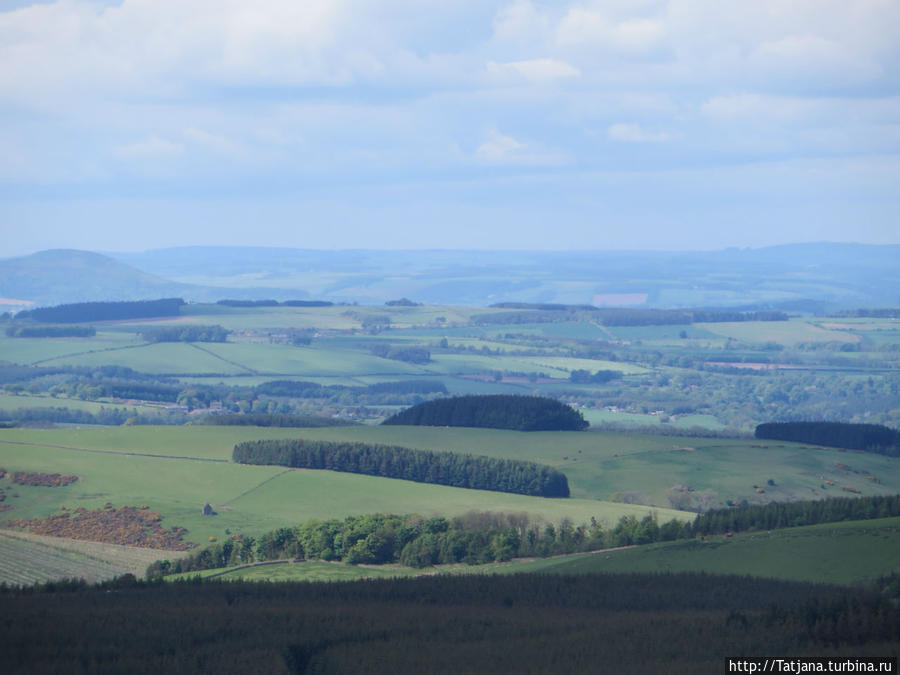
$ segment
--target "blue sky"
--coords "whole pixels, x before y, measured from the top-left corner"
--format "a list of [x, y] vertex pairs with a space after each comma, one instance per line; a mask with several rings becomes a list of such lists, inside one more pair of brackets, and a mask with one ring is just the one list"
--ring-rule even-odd
[[59, 247], [113, 251], [202, 244], [319, 248], [712, 249], [810, 241], [900, 242], [900, 4], [894, 0], [626, 0], [541, 2], [528, 0], [451, 0], [435, 3], [400, 0], [159, 0], [0, 2], [0, 257]]

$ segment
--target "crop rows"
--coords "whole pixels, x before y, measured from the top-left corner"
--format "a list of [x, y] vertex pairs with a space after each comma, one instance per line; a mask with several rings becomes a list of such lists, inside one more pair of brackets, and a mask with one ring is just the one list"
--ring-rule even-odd
[[69, 551], [60, 550], [34, 542], [27, 542], [7, 536], [0, 535], [0, 583], [29, 585], [38, 582], [71, 577], [83, 578], [90, 583], [114, 577], [129, 571], [126, 566], [111, 564]]

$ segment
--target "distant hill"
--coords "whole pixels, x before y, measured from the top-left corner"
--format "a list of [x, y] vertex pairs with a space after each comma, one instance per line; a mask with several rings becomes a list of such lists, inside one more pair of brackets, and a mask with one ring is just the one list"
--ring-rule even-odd
[[269, 296], [279, 300], [298, 300], [309, 296], [304, 291], [263, 289], [250, 286], [243, 288], [221, 288], [170, 280], [154, 274], [145, 272], [125, 262], [103, 254], [71, 249], [53, 249], [26, 256], [0, 260], [0, 312], [10, 309], [16, 311], [33, 306], [47, 306], [85, 302], [146, 300], [168, 297], [182, 297], [188, 300], [212, 302], [225, 298], [252, 299]]
[[256, 247], [182, 247], [113, 255], [117, 259], [163, 277], [187, 283], [242, 289], [252, 285], [272, 290], [257, 297], [275, 297], [284, 289], [302, 289], [315, 298], [365, 304], [380, 304], [401, 297], [430, 304], [485, 306], [502, 302], [518, 302], [676, 309], [685, 308], [732, 308], [817, 313], [841, 309], [900, 306], [900, 246], [833, 243], [804, 243], [753, 249], [729, 249], [717, 251], [497, 251], [434, 250], [412, 251], [341, 250], [337, 251]]
[[39, 252], [25, 257], [0, 260], [0, 297], [31, 301], [37, 305], [48, 305], [105, 300], [138, 300], [165, 297], [178, 297], [191, 288], [184, 284], [170, 281], [141, 271], [129, 265], [104, 255], [91, 252], [65, 249], [56, 249]]
[[333, 251], [255, 247], [179, 247], [135, 253], [102, 254], [70, 250], [53, 250], [0, 261], [0, 299], [9, 298], [48, 305], [77, 302], [181, 297], [196, 301], [275, 299], [279, 301], [309, 299], [378, 305], [401, 297], [428, 304], [486, 306], [498, 303], [529, 303], [670, 309], [707, 308], [818, 313], [846, 309], [900, 307], [900, 245], [809, 243], [760, 248], [694, 252], [634, 251], [402, 251], [346, 250]]

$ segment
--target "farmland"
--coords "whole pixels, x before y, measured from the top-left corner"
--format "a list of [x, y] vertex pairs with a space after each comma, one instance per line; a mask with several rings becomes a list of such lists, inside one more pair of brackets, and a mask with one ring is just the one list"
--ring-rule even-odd
[[[0, 352], [14, 378], [0, 396], [0, 411], [12, 416], [20, 407], [48, 411], [62, 407], [96, 417], [111, 410], [132, 421], [168, 421], [179, 426], [132, 425], [57, 429], [0, 428], [0, 463], [6, 470], [78, 475], [78, 482], [57, 488], [0, 484], [6, 494], [4, 519], [44, 519], [65, 510], [145, 506], [161, 515], [162, 528], [187, 528], [186, 540], [201, 543], [239, 533], [256, 534], [316, 518], [338, 518], [370, 512], [453, 516], [474, 510], [524, 513], [548, 523], [597, 521], [609, 526], [625, 515], [689, 519], [694, 511], [734, 504], [900, 493], [900, 470], [895, 459], [877, 455], [749, 439], [753, 425], [789, 411], [795, 414], [830, 414], [889, 423], [900, 417], [896, 392], [900, 333], [896, 319], [807, 319], [636, 326], [605, 325], [589, 312], [552, 315], [516, 310], [429, 306], [232, 307], [188, 303], [179, 317], [98, 323], [94, 338], [0, 338]], [[545, 499], [330, 472], [232, 464], [231, 449], [241, 441], [285, 438], [378, 444], [534, 461], [558, 469], [568, 476], [572, 499]], [[446, 394], [403, 394], [402, 382], [435, 382], [451, 394], [546, 394], [578, 408], [594, 427], [586, 432], [516, 432], [485, 429], [377, 426], [372, 424], [414, 403]], [[218, 427], [186, 424], [218, 409], [237, 412], [316, 414], [366, 422], [362, 425], [320, 428]], [[146, 326], [217, 324], [232, 332], [225, 343], [143, 342], [139, 334]], [[322, 388], [297, 397], [267, 395], [256, 388], [276, 379], [318, 383]], [[154, 401], [103, 395], [103, 384], [111, 381], [121, 388], [160, 393]], [[401, 359], [405, 347], [427, 350], [428, 359], [420, 363]], [[383, 345], [398, 347], [401, 358], [383, 358]], [[398, 393], [369, 386], [394, 382]], [[200, 509], [208, 502], [218, 515], [203, 516]]]
[[[527, 322], [528, 310], [427, 306], [233, 307], [188, 303], [178, 317], [99, 323], [95, 338], [0, 338], [0, 357], [10, 363], [72, 373], [112, 366], [175, 382], [183, 388], [225, 386], [213, 395], [229, 409], [319, 412], [375, 422], [410, 402], [360, 397], [350, 391], [326, 392], [318, 399], [293, 400], [259, 397], [251, 389], [271, 379], [286, 378], [347, 387], [411, 379], [439, 380], [450, 393], [510, 393], [550, 395], [577, 406], [600, 427], [657, 427], [660, 432], [692, 428], [748, 432], [757, 424], [788, 415], [894, 424], [900, 420], [897, 374], [900, 370], [900, 332], [896, 318], [793, 318], [787, 321], [755, 321], [635, 326], [605, 325], [591, 312], [532, 313], [542, 321]], [[144, 343], [138, 333], [148, 327], [204, 322], [232, 331], [225, 343]], [[65, 406], [79, 376], [54, 375], [22, 384], [3, 384], [12, 393], [55, 396]], [[376, 355], [384, 345], [425, 349], [428, 359], [419, 363]], [[80, 401], [114, 403], [91, 393], [87, 386], [76, 392]], [[617, 377], [596, 383], [578, 373], [615, 372]], [[29, 402], [2, 398], [0, 412]], [[34, 400], [35, 406], [48, 406], [49, 400]], [[305, 340], [294, 344], [292, 336], [303, 334]]]
[[49, 537], [8, 530], [0, 530], [0, 583], [27, 585], [62, 578], [81, 578], [93, 583], [129, 573], [142, 577], [148, 565], [159, 557], [159, 552], [151, 549], [143, 549]]
[[393, 566], [355, 566], [332, 562], [310, 561], [255, 565], [225, 571], [215, 570], [174, 575], [170, 581], [198, 576], [226, 580], [265, 581], [328, 581], [428, 574], [515, 574], [519, 573], [570, 574], [623, 573], [639, 572], [658, 573], [700, 572], [759, 576], [776, 579], [860, 586], [900, 570], [900, 518], [890, 518], [870, 521], [853, 521], [760, 532], [738, 533], [732, 537], [718, 536], [695, 540], [671, 542], [558, 556], [541, 560], [518, 560], [474, 566], [448, 565], [422, 570]]
[[696, 540], [655, 544], [627, 549], [510, 565], [509, 571], [538, 571], [546, 573], [575, 574], [629, 572], [675, 572], [700, 571], [715, 574], [741, 574], [790, 580], [855, 585], [862, 585], [894, 572], [900, 572], [900, 518], [889, 518], [880, 520], [843, 522], [760, 532], [737, 533], [733, 537], [717, 536]]

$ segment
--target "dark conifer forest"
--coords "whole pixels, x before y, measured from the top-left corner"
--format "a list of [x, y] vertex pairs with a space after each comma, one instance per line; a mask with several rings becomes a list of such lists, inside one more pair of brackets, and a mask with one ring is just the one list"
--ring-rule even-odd
[[138, 582], [129, 575], [95, 588], [78, 582], [52, 583], [33, 588], [0, 592], [0, 615], [5, 619], [0, 641], [5, 673], [68, 672], [103, 673], [217, 672], [222, 673], [573, 673], [688, 674], [725, 672], [724, 659], [745, 656], [882, 656], [896, 652], [900, 639], [900, 610], [879, 592], [754, 578], [691, 574], [437, 576], [408, 580], [372, 580], [342, 583], [284, 584]]
[[756, 427], [755, 434], [756, 438], [807, 443], [825, 446], [860, 450], [893, 456], [900, 456], [900, 431], [882, 425], [829, 422], [785, 422], [760, 424]]
[[233, 456], [235, 462], [250, 464], [261, 464], [340, 471], [474, 489], [488, 490], [546, 497], [569, 497], [569, 486], [565, 475], [548, 466], [526, 461], [502, 459], [445, 452], [436, 452], [373, 444], [292, 439], [288, 440], [265, 440], [245, 442], [235, 446]]
[[382, 423], [388, 425], [406, 425], [476, 427], [528, 431], [576, 431], [585, 429], [588, 425], [581, 414], [567, 405], [556, 400], [543, 397], [504, 395], [470, 395], [434, 400], [418, 404], [387, 419]]
[[92, 302], [65, 304], [52, 307], [44, 307], [20, 312], [16, 315], [16, 319], [31, 319], [35, 321], [57, 323], [78, 323], [83, 322], [176, 316], [180, 314], [180, 307], [186, 303], [180, 298], [169, 298], [165, 299], [137, 301], [107, 302]]

